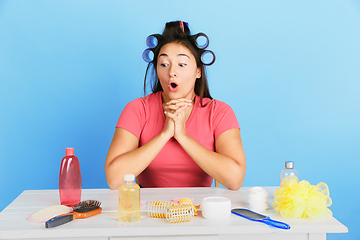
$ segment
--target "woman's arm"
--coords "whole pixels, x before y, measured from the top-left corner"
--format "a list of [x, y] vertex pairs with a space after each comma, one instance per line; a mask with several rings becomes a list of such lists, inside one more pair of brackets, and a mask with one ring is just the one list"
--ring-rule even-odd
[[175, 126], [174, 133], [174, 137], [189, 155], [207, 174], [211, 176], [223, 185], [233, 190], [239, 189], [242, 185], [244, 180], [246, 168], [246, 160], [240, 133], [240, 129], [236, 128], [228, 130], [220, 134], [215, 140], [215, 145], [216, 153], [204, 147], [186, 133], [186, 128], [187, 113], [188, 106], [179, 106], [179, 102], [175, 100], [169, 102], [169, 109], [172, 111], [166, 112], [167, 117], [173, 120]]
[[[124, 174], [133, 174], [137, 176], [145, 169], [158, 154], [167, 142], [172, 136], [171, 131], [165, 131], [167, 127], [165, 127], [163, 131], [143, 146], [139, 147], [139, 141], [137, 137], [128, 131], [121, 128], [116, 128], [111, 144], [109, 148], [105, 163], [105, 170], [107, 182], [111, 189], [117, 189], [123, 182]], [[169, 125], [170, 129], [172, 124], [165, 124], [165, 126]]]
[[189, 134], [176, 136], [178, 142], [189, 155], [207, 174], [211, 176], [224, 186], [232, 190], [238, 190], [242, 185], [244, 180], [246, 168], [246, 160], [239, 129], [231, 129], [219, 135], [215, 141], [216, 153], [204, 147], [188, 135]]

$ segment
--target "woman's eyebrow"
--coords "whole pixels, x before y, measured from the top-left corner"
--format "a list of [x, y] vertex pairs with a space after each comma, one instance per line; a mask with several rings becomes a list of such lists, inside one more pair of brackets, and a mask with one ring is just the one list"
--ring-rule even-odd
[[[187, 54], [183, 54], [181, 53], [177, 55], [179, 57], [184, 56], [190, 59], [190, 58]], [[158, 56], [158, 57], [165, 56], [163, 57], [167, 57], [169, 56], [165, 53], [163, 53]]]
[[179, 54], [176, 56], [184, 56], [190, 59], [190, 57], [188, 55], [184, 54]]

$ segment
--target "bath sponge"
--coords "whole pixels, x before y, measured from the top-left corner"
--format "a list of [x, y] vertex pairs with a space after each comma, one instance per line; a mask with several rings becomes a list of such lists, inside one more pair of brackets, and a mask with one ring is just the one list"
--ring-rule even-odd
[[295, 176], [289, 176], [282, 180], [280, 187], [274, 193], [274, 201], [272, 205], [275, 210], [279, 212], [282, 217], [287, 218], [297, 219], [304, 218], [309, 218], [314, 219], [331, 217], [333, 212], [327, 207], [331, 206], [332, 202], [331, 198], [329, 196], [329, 189], [326, 183], [322, 182], [318, 183], [316, 186], [312, 185], [307, 181], [305, 180], [298, 182], [298, 178]]

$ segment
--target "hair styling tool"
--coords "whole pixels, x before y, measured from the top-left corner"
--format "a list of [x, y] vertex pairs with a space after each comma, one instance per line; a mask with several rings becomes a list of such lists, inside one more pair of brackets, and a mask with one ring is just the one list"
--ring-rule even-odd
[[154, 218], [166, 218], [166, 212], [167, 208], [174, 205], [173, 202], [154, 201], [153, 201], [149, 204], [148, 211], [148, 215]]
[[[199, 49], [204, 49], [208, 47], [209, 45], [209, 40], [206, 34], [202, 33], [198, 33], [198, 34], [192, 36], [192, 37], [195, 41], [196, 45]], [[203, 42], [205, 43], [202, 43]]]
[[287, 224], [283, 222], [276, 221], [271, 219], [267, 216], [262, 215], [247, 209], [239, 208], [235, 208], [237, 209], [232, 209], [231, 212], [236, 215], [240, 216], [252, 221], [256, 221], [264, 223], [271, 226], [283, 229], [290, 229], [290, 226]]
[[144, 61], [148, 63], [151, 63], [153, 61], [154, 55], [153, 50], [149, 48], [145, 50], [142, 55]]
[[52, 218], [45, 223], [45, 228], [50, 228], [58, 226], [69, 222], [75, 219], [82, 218], [87, 218], [100, 213], [102, 210], [101, 206], [100, 208], [101, 202], [96, 200], [95, 200], [85, 200], [73, 206], [73, 211], [69, 213], [57, 216], [53, 218]]
[[205, 50], [201, 55], [201, 59], [202, 63], [206, 66], [208, 66], [212, 65], [215, 61], [215, 54], [210, 50]]
[[163, 35], [157, 34], [151, 34], [153, 35], [149, 35], [146, 40], [146, 45], [149, 47], [143, 52], [142, 56], [144, 61], [148, 63], [150, 63], [153, 61], [154, 55], [154, 50], [157, 46], [160, 38], [161, 40], [162, 36]]
[[[173, 22], [168, 22], [163, 33], [164, 33], [167, 28], [179, 28], [186, 35], [186, 39], [194, 46], [200, 57], [200, 61], [201, 61], [203, 65], [208, 66], [212, 65], [215, 61], [215, 54], [210, 50], [205, 50], [209, 45], [209, 39], [206, 34], [200, 32], [194, 35], [190, 35], [189, 25], [187, 22], [179, 21]], [[162, 47], [164, 43], [171, 42], [175, 39], [170, 38], [175, 36], [171, 36], [169, 39], [169, 36], [160, 34], [152, 34], [147, 37], [146, 41], [147, 49], [145, 49], [142, 55], [144, 61], [150, 64], [154, 62], [155, 53]], [[180, 38], [183, 39], [184, 36]]]
[[158, 42], [158, 35], [160, 34], [151, 34], [153, 35], [149, 35], [146, 40], [146, 45], [151, 49], [155, 48], [157, 46]]
[[193, 207], [189, 204], [174, 205], [173, 202], [152, 201], [149, 205], [148, 212], [149, 216], [153, 217], [154, 218], [166, 218], [169, 223], [174, 223], [189, 222], [194, 216], [194, 211]]

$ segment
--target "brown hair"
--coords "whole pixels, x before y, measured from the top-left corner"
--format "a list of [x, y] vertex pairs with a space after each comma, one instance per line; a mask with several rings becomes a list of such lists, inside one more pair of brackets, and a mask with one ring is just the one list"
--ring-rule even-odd
[[[189, 49], [195, 58], [196, 60], [197, 67], [201, 69], [201, 77], [196, 79], [195, 86], [195, 92], [200, 98], [200, 102], [203, 107], [202, 99], [205, 98], [213, 99], [210, 94], [208, 83], [206, 76], [205, 67], [202, 61], [201, 57], [204, 52], [211, 52], [214, 58], [212, 62], [206, 65], [211, 65], [215, 59], [215, 55], [210, 51], [204, 49], [208, 46], [208, 42], [205, 48], [200, 48], [196, 41], [199, 36], [208, 37], [203, 33], [199, 33], [195, 35], [190, 35], [190, 31], [187, 23], [181, 21], [167, 22], [162, 35], [158, 34], [150, 35], [148, 38], [152, 37], [157, 39], [157, 45], [144, 51], [152, 50], [154, 56], [152, 61], [148, 61], [149, 63], [146, 70], [144, 82], [144, 95], [146, 95], [146, 90], [147, 80], [149, 76], [150, 78], [151, 89], [153, 93], [155, 93], [163, 90], [156, 72], [157, 64], [157, 58], [161, 48], [166, 44], [174, 42], [180, 43]], [[152, 71], [149, 73], [150, 69]]]

